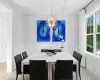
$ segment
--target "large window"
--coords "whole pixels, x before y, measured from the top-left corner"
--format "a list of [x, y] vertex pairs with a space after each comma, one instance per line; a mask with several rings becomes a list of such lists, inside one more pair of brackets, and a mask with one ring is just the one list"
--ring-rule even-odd
[[93, 52], [93, 15], [88, 18], [87, 19], [87, 51], [94, 53]]
[[96, 52], [99, 56], [100, 54], [100, 11], [98, 11], [94, 14], [96, 14]]
[[94, 13], [90, 16], [86, 18], [86, 25], [87, 23], [86, 28], [87, 26], [86, 30], [87, 28], [86, 37], [86, 43], [87, 41], [86, 45], [87, 43], [86, 49], [87, 51], [92, 53], [95, 54], [100, 55], [100, 10]]

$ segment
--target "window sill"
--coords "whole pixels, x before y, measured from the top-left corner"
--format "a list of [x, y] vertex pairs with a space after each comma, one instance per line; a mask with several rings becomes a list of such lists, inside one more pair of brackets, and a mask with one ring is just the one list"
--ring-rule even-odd
[[92, 52], [85, 51], [85, 53], [94, 57], [100, 59], [100, 56], [99, 56], [94, 53], [90, 53]]

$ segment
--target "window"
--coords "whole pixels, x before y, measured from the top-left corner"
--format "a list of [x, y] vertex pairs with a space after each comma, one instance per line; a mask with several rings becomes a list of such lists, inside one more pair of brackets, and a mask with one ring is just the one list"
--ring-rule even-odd
[[93, 15], [88, 18], [87, 19], [87, 51], [94, 53], [93, 52]]
[[100, 54], [100, 11], [98, 11], [94, 14], [96, 14], [96, 52], [99, 56]]
[[87, 43], [86, 49], [87, 51], [92, 53], [95, 54], [99, 55], [100, 57], [100, 10], [95, 12], [92, 14], [92, 15], [86, 18], [86, 27], [87, 31], [86, 34], [86, 45]]

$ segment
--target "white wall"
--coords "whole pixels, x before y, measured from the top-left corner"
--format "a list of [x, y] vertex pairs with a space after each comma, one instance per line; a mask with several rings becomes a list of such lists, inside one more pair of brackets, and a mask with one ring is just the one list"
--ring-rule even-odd
[[79, 41], [79, 34], [78, 36], [79, 32], [79, 17], [77, 13], [77, 15], [75, 14], [69, 14], [68, 17], [67, 21], [66, 19], [67, 23], [66, 21], [67, 25], [67, 35], [66, 33], [67, 41], [67, 48], [68, 52], [72, 54], [74, 50], [78, 51]]
[[[100, 0], [95, 0], [86, 8], [86, 13], [84, 13], [84, 9], [83, 12], [82, 11], [80, 12], [81, 14], [80, 14], [80, 26], [79, 27], [80, 29], [79, 29], [80, 31], [79, 31], [79, 34], [80, 34], [79, 41], [80, 42], [79, 45], [80, 47], [79, 48], [81, 48], [80, 51], [81, 53], [86, 55], [86, 67], [87, 69], [100, 79], [100, 71], [99, 68], [100, 68], [100, 58], [98, 58], [92, 55], [88, 54], [87, 53], [85, 54], [84, 48], [85, 49], [85, 45], [86, 45], [86, 43], [84, 44], [85, 41], [83, 40], [86, 39], [84, 36], [85, 35], [85, 32], [84, 29], [85, 29], [85, 26], [83, 26], [85, 21], [83, 21], [84, 20], [84, 17], [82, 17], [88, 15], [89, 13], [93, 12], [93, 10], [97, 9], [98, 7], [100, 7]], [[82, 45], [83, 44], [83, 47], [81, 47]], [[83, 31], [82, 30], [83, 30]], [[83, 32], [84, 31], [84, 32]], [[83, 42], [83, 43], [82, 42]]]
[[11, 10], [11, 13], [8, 12], [7, 27], [7, 72], [13, 72], [11, 71], [15, 70], [15, 63], [14, 56], [23, 52], [24, 51], [23, 38], [23, 32], [24, 20], [24, 16], [22, 12], [21, 11], [21, 7], [20, 7], [12, 2], [11, 0], [2, 0], [1, 3], [9, 9]]
[[14, 11], [13, 15], [13, 19], [12, 22], [13, 20], [12, 33], [12, 54], [13, 52], [12, 57], [12, 64], [13, 68], [12, 66], [13, 70], [15, 70], [15, 63], [14, 56], [18, 54], [20, 54], [24, 51], [23, 38], [23, 28], [24, 24], [23, 20], [24, 22], [24, 18], [23, 14], [19, 13], [21, 12], [15, 11]]
[[[99, 71], [100, 65], [100, 59], [96, 57], [89, 55], [87, 55], [86, 60], [87, 64], [86, 62], [87, 65], [86, 66], [89, 71], [90, 71], [100, 79], [100, 69]], [[100, 7], [100, 0], [94, 0], [94, 2], [90, 5], [87, 7], [87, 11], [86, 14], [88, 14], [99, 7]]]
[[[17, 54], [21, 53], [25, 50], [28, 51], [29, 54], [32, 54], [33, 52], [40, 51], [41, 48], [59, 48], [61, 47], [61, 43], [51, 43], [53, 42], [45, 43], [39, 43], [35, 40], [37, 39], [36, 34], [36, 20], [41, 19], [47, 19], [48, 14], [35, 13], [35, 16], [33, 12], [33, 15], [27, 15], [25, 16], [21, 13], [23, 12], [24, 12], [23, 9], [20, 9], [18, 8], [22, 8], [16, 5], [10, 0], [3, 0], [3, 2], [2, 3], [10, 9], [12, 10], [12, 25], [10, 29], [8, 30], [11, 31], [9, 34], [10, 35], [9, 44], [10, 47], [7, 49], [11, 48], [10, 49], [8, 53], [9, 53], [10, 56], [8, 57], [9, 63], [13, 65], [8, 67], [10, 73], [13, 70], [15, 70], [15, 65], [14, 56]], [[66, 42], [64, 43], [65, 51], [67, 51], [71, 53], [75, 50], [77, 51], [78, 49], [78, 22], [79, 22], [78, 18], [78, 14], [69, 14], [64, 12], [68, 12], [66, 11], [62, 10], [58, 12], [55, 15], [56, 18], [58, 19], [62, 19], [66, 20]], [[21, 12], [21, 10], [23, 11]]]
[[84, 40], [85, 34], [85, 29], [87, 29], [83, 26], [85, 26], [84, 22], [85, 24], [85, 18], [84, 20], [85, 14], [85, 10], [82, 10], [79, 14], [79, 52], [82, 54], [84, 54], [85, 49], [84, 45], [85, 47], [85, 38]]
[[84, 20], [85, 14], [85, 10], [81, 10], [83, 11], [80, 11], [79, 16], [79, 52], [83, 55], [82, 58], [81, 65], [82, 67], [86, 67], [86, 65], [85, 61], [86, 63], [85, 58], [85, 52], [84, 54], [85, 50], [85, 43], [86, 45], [85, 41], [85, 37], [84, 39], [85, 35], [85, 26], [84, 28], [85, 24], [84, 25], [85, 21], [85, 18]]
[[9, 10], [7, 12], [7, 18], [6, 22], [7, 22], [6, 26], [7, 36], [6, 35], [7, 40], [6, 43], [7, 41], [6, 47], [6, 51], [7, 65], [7, 72], [12, 72], [12, 12], [13, 11]]
[[[39, 20], [46, 19], [46, 15], [44, 14], [37, 14], [33, 15], [26, 15], [25, 18], [24, 34], [24, 38], [25, 50], [29, 52], [30, 55], [33, 51], [33, 53], [37, 51], [40, 51], [41, 48], [59, 48], [61, 47], [61, 43], [54, 42], [56, 43], [50, 42], [42, 42], [44, 43], [40, 42], [37, 42], [37, 33], [36, 35], [37, 28], [36, 21]], [[78, 20], [79, 22], [78, 18], [78, 14], [70, 14], [70, 15], [66, 13], [63, 13], [59, 12], [59, 14], [56, 14], [56, 18], [59, 19], [67, 20], [66, 21], [66, 42], [64, 43], [65, 51], [67, 51], [71, 53], [74, 51], [72, 50], [78, 50]]]
[[[1, 63], [5, 62], [6, 58], [5, 60], [5, 51], [6, 53], [5, 46], [6, 43], [5, 38], [5, 30], [6, 18], [6, 12], [4, 12], [0, 11], [0, 53], [3, 53], [1, 54], [0, 55], [0, 63]], [[1, 5], [0, 7], [1, 9]]]
[[99, 71], [100, 65], [100, 58], [96, 57], [93, 55], [87, 54], [86, 57], [86, 68], [91, 72], [97, 77], [100, 79], [100, 69]]

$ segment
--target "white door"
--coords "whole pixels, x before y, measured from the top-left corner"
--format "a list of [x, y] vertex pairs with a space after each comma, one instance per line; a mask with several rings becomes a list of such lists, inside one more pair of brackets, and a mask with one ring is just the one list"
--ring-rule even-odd
[[5, 46], [5, 18], [1, 17], [0, 18], [0, 63], [6, 62], [5, 61], [5, 51], [6, 53], [5, 49], [6, 51]]

